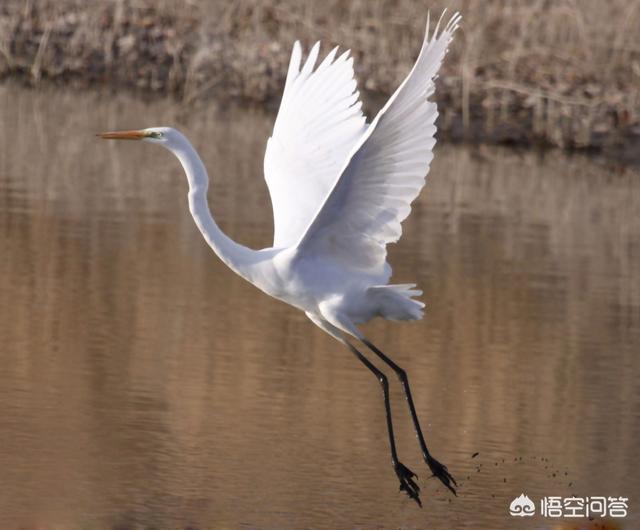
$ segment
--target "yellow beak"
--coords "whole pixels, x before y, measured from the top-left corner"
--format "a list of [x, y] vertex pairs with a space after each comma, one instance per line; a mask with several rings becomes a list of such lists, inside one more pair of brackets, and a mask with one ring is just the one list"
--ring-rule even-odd
[[146, 134], [144, 130], [129, 130], [125, 131], [106, 132], [96, 135], [104, 139], [110, 139], [133, 140], [140, 140], [146, 137]]

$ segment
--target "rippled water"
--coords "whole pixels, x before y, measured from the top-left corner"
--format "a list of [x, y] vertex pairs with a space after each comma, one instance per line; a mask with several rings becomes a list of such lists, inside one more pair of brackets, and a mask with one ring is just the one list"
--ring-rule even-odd
[[410, 372], [416, 403], [432, 451], [460, 481], [459, 497], [454, 498], [429, 476], [420, 456], [399, 387], [392, 383], [400, 459], [420, 474], [424, 506], [421, 510], [399, 492], [389, 461], [383, 410], [377, 382], [347, 351], [294, 310], [262, 294], [224, 268], [201, 239], [187, 212], [185, 178], [170, 154], [148, 145], [99, 141], [91, 134], [105, 129], [177, 124], [194, 140], [214, 180], [209, 200], [223, 230], [250, 247], [268, 246], [272, 229], [270, 205], [261, 174], [263, 148], [274, 118], [252, 110], [181, 109], [164, 101], [151, 104], [115, 96], [27, 92], [4, 86], [0, 94], [0, 528], [399, 528], [468, 529], [556, 528], [556, 522], [539, 516], [517, 522], [507, 514], [511, 499], [523, 492], [535, 500], [550, 495], [630, 496], [630, 513], [621, 528], [640, 526], [640, 204], [640, 172], [552, 152], [544, 156], [501, 149], [438, 146], [429, 181], [390, 256], [397, 282], [416, 281], [424, 290], [428, 317], [419, 323], [372, 322], [365, 329], [373, 340]]

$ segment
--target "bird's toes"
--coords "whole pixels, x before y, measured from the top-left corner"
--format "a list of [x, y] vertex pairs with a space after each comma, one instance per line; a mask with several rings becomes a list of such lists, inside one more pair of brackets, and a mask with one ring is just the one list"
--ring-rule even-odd
[[420, 492], [420, 488], [414, 479], [418, 476], [400, 462], [393, 465], [400, 482], [399, 490], [403, 491], [421, 507], [422, 507], [421, 501], [419, 496]]
[[448, 471], [446, 466], [442, 464], [432, 457], [427, 457], [427, 463], [433, 475], [441, 481], [443, 485], [449, 489], [453, 494], [457, 496], [455, 487], [457, 487], [457, 482], [453, 477]]

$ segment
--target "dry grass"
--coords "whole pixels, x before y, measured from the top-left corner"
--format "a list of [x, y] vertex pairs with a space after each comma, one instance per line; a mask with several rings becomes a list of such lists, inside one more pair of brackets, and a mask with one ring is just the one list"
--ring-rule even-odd
[[[421, 41], [426, 12], [439, 13], [446, 3], [411, 0], [382, 1], [238, 0], [227, 2], [208, 0], [5, 0], [0, 9], [0, 76], [17, 74], [35, 84], [44, 78], [68, 82], [119, 85], [172, 94], [186, 103], [203, 98], [239, 98], [260, 102], [274, 102], [279, 98], [292, 41], [300, 37], [307, 45], [318, 38], [329, 44], [342, 44], [353, 49], [361, 89], [370, 94], [389, 95], [413, 62]], [[523, 143], [539, 142], [568, 147], [596, 147], [629, 146], [640, 137], [640, 4], [635, 0], [515, 0], [458, 0], [446, 4], [464, 14], [463, 26], [448, 57], [439, 82], [437, 98], [441, 105], [441, 127], [450, 137]]]

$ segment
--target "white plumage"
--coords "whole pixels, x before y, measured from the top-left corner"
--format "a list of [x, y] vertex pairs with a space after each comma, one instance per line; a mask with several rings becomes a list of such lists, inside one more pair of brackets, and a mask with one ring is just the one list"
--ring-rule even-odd
[[405, 80], [367, 127], [362, 111], [349, 51], [338, 56], [335, 47], [316, 68], [320, 45], [316, 42], [303, 66], [301, 44], [294, 44], [279, 112], [265, 153], [264, 172], [274, 209], [274, 246], [256, 252], [232, 241], [217, 226], [207, 204], [208, 175], [195, 149], [179, 131], [165, 127], [102, 134], [104, 138], [141, 139], [163, 146], [177, 156], [183, 166], [189, 183], [189, 207], [195, 222], [208, 244], [229, 267], [265, 292], [304, 311], [314, 323], [345, 344], [374, 373], [383, 386], [392, 462], [402, 489], [420, 503], [415, 475], [397, 459], [386, 376], [347, 340], [351, 336], [361, 341], [400, 376], [425, 461], [442, 483], [455, 493], [453, 476], [428, 451], [416, 415], [406, 373], [364, 337], [356, 325], [377, 316], [397, 320], [420, 320], [424, 304], [412, 298], [421, 294], [413, 284], [389, 285], [392, 270], [386, 260], [386, 245], [400, 239], [402, 221], [410, 214], [411, 204], [422, 189], [434, 152], [437, 106], [427, 98], [434, 92], [434, 81], [461, 17], [455, 14], [440, 34], [438, 26], [430, 38], [428, 28], [418, 59]]
[[315, 43], [301, 71], [300, 66], [302, 52], [300, 43], [296, 41], [292, 54], [284, 91], [272, 137], [268, 140], [264, 163], [264, 171], [272, 202], [274, 217], [274, 248], [284, 248], [294, 245], [310, 222], [335, 181], [351, 149], [365, 130], [365, 119], [361, 111], [361, 104], [353, 71], [353, 60], [347, 51], [335, 60], [337, 48], [333, 49], [316, 69], [312, 71], [318, 56], [320, 44]]
[[375, 118], [367, 130], [357, 142], [342, 165], [341, 172], [314, 219], [298, 243], [299, 249], [311, 252], [325, 252], [337, 256], [347, 266], [376, 274], [390, 274], [390, 269], [385, 268], [386, 244], [397, 241], [401, 234], [401, 223], [409, 214], [411, 204], [423, 186], [433, 155], [436, 127], [437, 105], [427, 99], [434, 91], [434, 80], [459, 19], [454, 16], [438, 38], [437, 29], [431, 41], [426, 37], [419, 56], [411, 72]]

